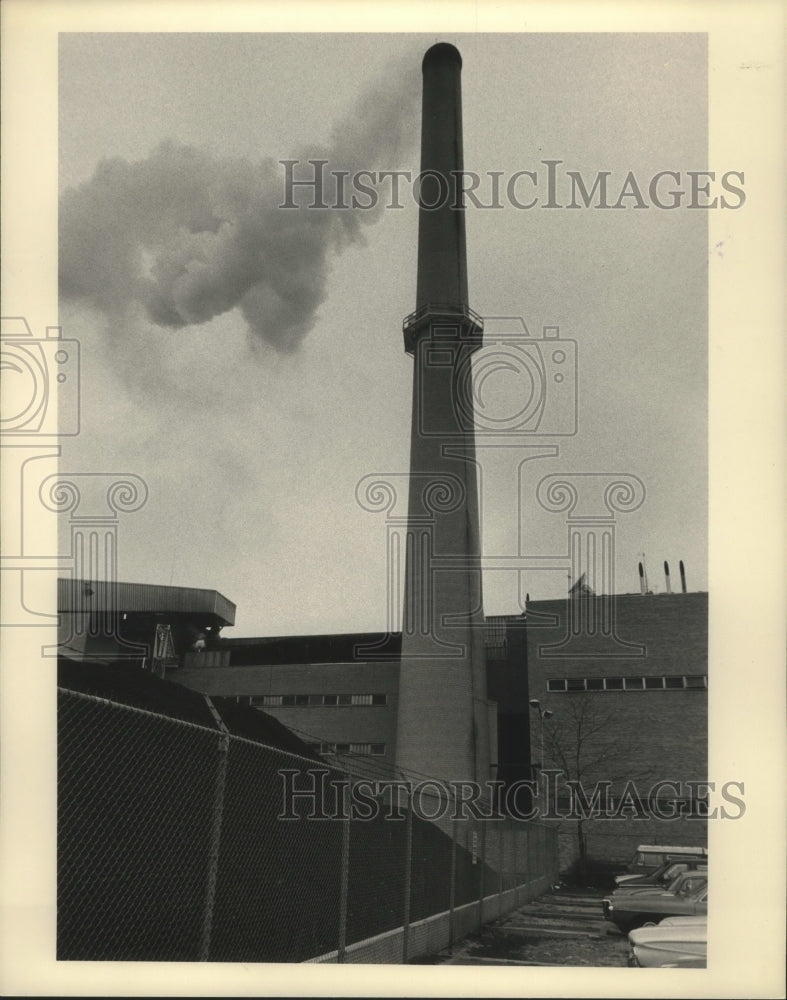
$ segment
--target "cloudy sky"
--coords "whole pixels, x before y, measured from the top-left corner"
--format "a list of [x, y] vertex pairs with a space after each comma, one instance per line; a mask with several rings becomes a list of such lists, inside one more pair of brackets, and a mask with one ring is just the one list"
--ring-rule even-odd
[[[61, 34], [59, 50], [60, 324], [81, 342], [83, 431], [63, 447], [63, 470], [129, 472], [143, 476], [151, 493], [144, 510], [125, 516], [120, 531], [119, 576], [128, 580], [218, 589], [239, 606], [235, 635], [383, 629], [387, 624], [385, 521], [357, 505], [354, 488], [365, 475], [407, 471], [412, 363], [403, 350], [400, 321], [415, 305], [417, 208], [406, 187], [398, 210], [327, 212], [282, 210], [285, 159], [325, 158], [331, 169], [418, 170], [421, 59], [432, 35], [147, 34]], [[535, 498], [538, 480], [552, 473], [631, 473], [645, 484], [645, 503], [617, 521], [616, 590], [638, 591], [637, 563], [644, 551], [652, 589], [663, 589], [662, 562], [686, 561], [689, 589], [706, 589], [706, 464], [707, 212], [636, 207], [631, 196], [620, 210], [517, 208], [505, 199], [502, 209], [467, 208], [470, 304], [485, 317], [522, 317], [533, 335], [552, 325], [577, 346], [578, 434], [532, 441], [559, 446], [559, 455], [528, 462], [517, 483], [522, 448], [481, 448], [483, 544], [488, 557], [518, 554], [566, 556], [564, 516], [540, 510]], [[707, 61], [705, 35], [442, 35], [462, 51], [465, 168], [483, 174], [536, 170], [543, 193], [549, 159], [591, 181], [607, 170], [612, 203], [630, 170], [643, 190], [659, 171], [676, 171], [688, 191], [687, 171], [713, 168], [707, 164]], [[537, 599], [566, 593], [567, 566], [550, 571], [485, 574], [486, 613], [517, 612], [520, 587]], [[505, 407], [512, 385], [491, 383], [489, 404]]]

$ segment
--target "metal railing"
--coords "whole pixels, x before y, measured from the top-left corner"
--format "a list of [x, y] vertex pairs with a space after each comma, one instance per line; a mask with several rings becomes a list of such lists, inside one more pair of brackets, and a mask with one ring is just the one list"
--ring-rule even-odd
[[[340, 806], [347, 796], [347, 775], [324, 764], [228, 733], [221, 725], [213, 729], [89, 695], [58, 688], [58, 884], [57, 955], [59, 960], [102, 960], [284, 962], [323, 961], [401, 962], [447, 945], [548, 887], [557, 872], [556, 832], [538, 824], [467, 818], [433, 824], [406, 807], [395, 810], [391, 801], [373, 817], [363, 818]], [[302, 793], [286, 800], [287, 781]]]
[[419, 325], [426, 317], [434, 315], [442, 317], [455, 316], [470, 320], [474, 326], [481, 330], [483, 329], [483, 318], [467, 305], [454, 303], [427, 303], [416, 309], [405, 317], [402, 324], [403, 332], [405, 332], [411, 327]]

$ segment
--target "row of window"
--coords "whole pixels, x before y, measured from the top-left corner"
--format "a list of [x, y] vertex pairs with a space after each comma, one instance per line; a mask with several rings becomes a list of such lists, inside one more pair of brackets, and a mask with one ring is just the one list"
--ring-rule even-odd
[[387, 704], [387, 694], [287, 694], [283, 695], [271, 694], [251, 697], [250, 702], [253, 705], [269, 706], [294, 705], [302, 706], [307, 705], [334, 706], [383, 706]]
[[311, 750], [320, 754], [337, 754], [370, 755], [379, 756], [385, 754], [385, 743], [343, 743], [321, 742], [319, 743], [308, 743], [307, 745]]
[[554, 692], [611, 691], [682, 689], [707, 689], [707, 675], [664, 675], [662, 676], [629, 676], [553, 679], [547, 680], [547, 691]]

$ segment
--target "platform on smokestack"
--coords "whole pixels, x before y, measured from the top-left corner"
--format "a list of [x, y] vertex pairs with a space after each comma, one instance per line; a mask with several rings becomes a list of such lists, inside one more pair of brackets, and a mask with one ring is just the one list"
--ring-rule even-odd
[[423, 331], [430, 330], [433, 339], [442, 339], [459, 340], [473, 350], [480, 348], [483, 342], [483, 318], [466, 305], [439, 303], [428, 303], [420, 307], [404, 318], [403, 329], [405, 352], [414, 355], [416, 342]]

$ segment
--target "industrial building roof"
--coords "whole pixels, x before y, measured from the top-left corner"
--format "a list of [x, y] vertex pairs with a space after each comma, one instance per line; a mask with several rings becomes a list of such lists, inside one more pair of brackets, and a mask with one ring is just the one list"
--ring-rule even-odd
[[[212, 729], [216, 728], [216, 722], [203, 695], [172, 681], [161, 679], [133, 664], [121, 661], [106, 663], [85, 661], [80, 662], [61, 655], [58, 660], [58, 686], [63, 689], [106, 699], [114, 703], [146, 710], [170, 718], [189, 722]], [[239, 704], [232, 698], [214, 696], [211, 700], [223, 723], [230, 733], [297, 755], [319, 759], [302, 741], [274, 717], [258, 709]]]
[[216, 590], [133, 583], [102, 581], [91, 581], [82, 579], [60, 578], [58, 582], [58, 612], [69, 613], [112, 610], [121, 613], [181, 614], [214, 616], [221, 625], [234, 625], [236, 606]]

